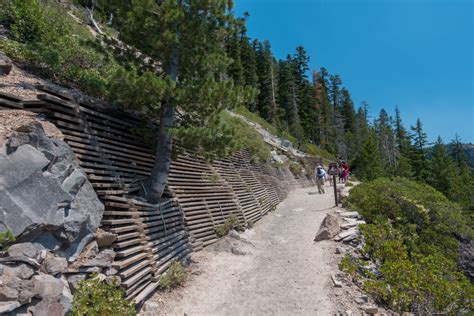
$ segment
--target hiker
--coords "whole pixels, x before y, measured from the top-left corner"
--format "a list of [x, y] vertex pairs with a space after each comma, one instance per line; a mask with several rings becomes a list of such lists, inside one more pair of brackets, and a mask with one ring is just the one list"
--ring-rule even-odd
[[342, 165], [342, 163], [338, 168], [338, 183], [342, 183], [343, 182], [344, 174], [344, 169]]
[[337, 164], [335, 163], [330, 163], [328, 170], [329, 183], [332, 187], [333, 183], [333, 178], [332, 176], [337, 174]]
[[348, 168], [344, 168], [344, 172], [343, 177], [345, 183], [348, 179], [349, 177], [349, 168], [347, 167]]
[[315, 173], [316, 182], [317, 184], [318, 190], [320, 194], [324, 194], [325, 192], [324, 188], [326, 176], [326, 172], [322, 166], [320, 165], [319, 164], [316, 168]]

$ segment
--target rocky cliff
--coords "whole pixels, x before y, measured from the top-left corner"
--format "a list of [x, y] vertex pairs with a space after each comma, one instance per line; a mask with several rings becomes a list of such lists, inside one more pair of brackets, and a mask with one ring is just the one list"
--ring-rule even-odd
[[[19, 241], [28, 241], [52, 251], [60, 251], [65, 254], [68, 259], [78, 255], [87, 242], [91, 240], [100, 224], [104, 207], [97, 197], [83, 169], [79, 167], [73, 152], [67, 144], [59, 138], [62, 134], [54, 125], [34, 118], [27, 113], [17, 112], [2, 112], [0, 116], [3, 128], [9, 127], [11, 133], [2, 141], [3, 145], [0, 151], [0, 184], [2, 188], [0, 192], [0, 225], [2, 230], [11, 229]], [[9, 122], [8, 117], [15, 117], [15, 121]], [[43, 126], [48, 126], [46, 132]]]

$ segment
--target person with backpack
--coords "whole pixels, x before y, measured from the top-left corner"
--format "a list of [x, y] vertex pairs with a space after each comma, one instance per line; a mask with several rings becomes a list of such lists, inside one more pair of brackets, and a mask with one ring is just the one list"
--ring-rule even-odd
[[318, 189], [318, 190], [320, 194], [324, 194], [325, 192], [324, 188], [326, 176], [326, 172], [322, 166], [320, 165], [318, 165], [315, 170], [315, 176]]

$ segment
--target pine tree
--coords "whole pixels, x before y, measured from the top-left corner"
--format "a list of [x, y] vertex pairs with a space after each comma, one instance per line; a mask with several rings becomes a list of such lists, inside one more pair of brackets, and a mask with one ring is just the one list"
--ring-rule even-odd
[[321, 67], [319, 72], [314, 72], [313, 87], [314, 87], [313, 100], [315, 111], [316, 129], [315, 133], [317, 136], [317, 144], [332, 153], [336, 153], [335, 140], [335, 134], [334, 127], [332, 123], [332, 111], [330, 101], [328, 95], [328, 79], [329, 75], [327, 71], [324, 67]]
[[282, 125], [284, 130], [288, 132], [291, 119], [291, 93], [290, 89], [292, 77], [291, 72], [291, 65], [285, 60], [280, 60], [278, 64], [278, 70], [279, 68], [278, 77], [278, 82], [277, 86], [278, 96], [278, 103], [280, 107], [279, 115], [279, 119]]
[[385, 172], [382, 163], [379, 151], [377, 147], [376, 134], [374, 130], [370, 128], [364, 142], [360, 153], [354, 162], [354, 166], [356, 170], [356, 173], [360, 179], [369, 181], [385, 175]]
[[227, 37], [226, 42], [227, 52], [227, 56], [231, 58], [232, 61], [228, 68], [227, 72], [231, 77], [236, 84], [245, 85], [244, 70], [241, 59], [242, 51], [242, 39], [244, 31], [244, 21], [240, 19], [240, 21], [235, 28], [231, 34]]
[[247, 36], [243, 36], [241, 43], [241, 61], [244, 70], [244, 74], [245, 84], [253, 87], [257, 87], [258, 79], [257, 71], [256, 54], [254, 49], [250, 42], [250, 40]]
[[377, 142], [380, 153], [384, 167], [388, 169], [392, 174], [396, 165], [394, 133], [392, 129], [391, 121], [387, 113], [384, 109], [381, 109], [379, 116], [374, 125], [376, 131], [377, 137]]
[[409, 155], [410, 163], [413, 167], [414, 175], [417, 180], [424, 181], [427, 176], [427, 170], [426, 157], [424, 149], [427, 143], [427, 136], [424, 132], [422, 126], [421, 120], [418, 118], [415, 126], [410, 126], [413, 133], [411, 136], [413, 144], [413, 146], [411, 147]]
[[120, 8], [116, 12], [120, 15], [114, 25], [120, 32], [120, 37], [124, 42], [137, 48], [145, 54], [161, 62], [166, 76], [163, 80], [167, 87], [163, 100], [157, 100], [156, 110], [160, 121], [154, 164], [151, 174], [147, 199], [153, 203], [159, 201], [167, 183], [172, 151], [172, 136], [170, 131], [175, 125], [175, 110], [177, 106], [189, 113], [187, 125], [203, 126], [221, 110], [242, 104], [251, 97], [251, 89], [244, 89], [225, 78], [231, 61], [226, 52], [225, 39], [230, 34], [234, 34], [240, 23], [232, 14], [233, 2], [228, 0], [205, 0], [201, 1], [183, 0], [177, 1], [173, 0], [153, 1], [148, 0], [128, 3], [126, 1], [114, 4]]
[[439, 136], [433, 148], [433, 151], [431, 159], [429, 162], [429, 168], [430, 172], [427, 181], [428, 183], [439, 191], [445, 194], [448, 192], [450, 186], [450, 182], [455, 181], [454, 179], [457, 175], [454, 162], [449, 155], [443, 142]]
[[344, 124], [344, 131], [354, 133], [355, 129], [354, 125], [355, 123], [355, 110], [354, 105], [349, 92], [344, 86], [341, 90], [341, 113], [340, 113], [343, 118]]
[[472, 211], [474, 208], [474, 181], [473, 172], [471, 168], [462, 142], [458, 134], [456, 134], [454, 139], [450, 143], [451, 150], [450, 155], [454, 162], [458, 176], [457, 181], [452, 181], [448, 190], [447, 195], [450, 199], [462, 205], [464, 209]]
[[316, 112], [315, 112], [312, 98], [313, 94], [313, 90], [307, 75], [309, 68], [308, 64], [309, 62], [309, 57], [303, 47], [298, 46], [292, 60], [293, 61], [294, 75], [296, 86], [296, 91], [298, 102], [298, 115], [305, 138], [314, 141], [315, 135], [315, 127], [314, 123], [316, 116]]
[[340, 101], [340, 87], [342, 83], [340, 76], [336, 74], [337, 75], [331, 75], [329, 78], [330, 85], [329, 86], [329, 98], [331, 102], [334, 111], [339, 109]]
[[354, 132], [346, 134], [346, 138], [348, 146], [348, 156], [352, 160], [359, 156], [360, 152], [361, 152], [363, 147], [364, 141], [366, 139], [369, 132], [369, 127], [367, 119], [368, 104], [364, 101], [359, 108], [355, 116], [354, 125]]
[[276, 116], [277, 108], [276, 101], [275, 80], [276, 72], [274, 68], [274, 59], [271, 51], [271, 47], [269, 41], [262, 42], [255, 40], [253, 45], [256, 52], [257, 71], [258, 79], [258, 85], [259, 93], [257, 101], [257, 107], [258, 111], [263, 118], [271, 122]]
[[455, 138], [451, 141], [451, 155], [455, 161], [457, 166], [460, 170], [469, 170], [469, 164], [465, 150], [460, 138], [458, 134], [455, 134]]
[[395, 108], [395, 117], [394, 128], [396, 147], [397, 158], [396, 165], [395, 175], [410, 178], [414, 176], [413, 172], [412, 167], [410, 163], [410, 155], [412, 148], [411, 149], [410, 139], [407, 131], [403, 125], [400, 111], [397, 105]]
[[[257, 89], [258, 85], [257, 64], [256, 57], [256, 53], [254, 48], [249, 38], [245, 35], [243, 35], [241, 43], [241, 61], [243, 68], [245, 85]], [[255, 100], [251, 100], [253, 101], [248, 103], [248, 109], [252, 112], [257, 112], [257, 105]]]

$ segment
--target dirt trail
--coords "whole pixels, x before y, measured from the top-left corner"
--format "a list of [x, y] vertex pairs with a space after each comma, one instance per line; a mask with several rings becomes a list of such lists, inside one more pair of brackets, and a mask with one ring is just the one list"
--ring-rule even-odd
[[[149, 314], [178, 315], [329, 315], [339, 310], [335, 303], [331, 274], [337, 273], [337, 259], [335, 255], [335, 243], [331, 241], [313, 242], [314, 236], [326, 214], [334, 210], [334, 197], [328, 187], [325, 195], [315, 194], [315, 187], [294, 190], [273, 212], [267, 215], [250, 230], [242, 234], [240, 240], [229, 237], [225, 240], [193, 255], [194, 264], [193, 271], [185, 286], [170, 293], [159, 293], [149, 300], [145, 309]], [[242, 250], [246, 255], [235, 255]]]

